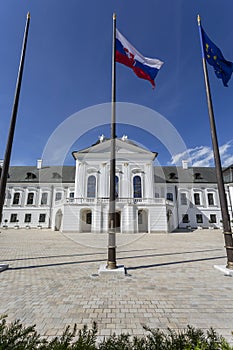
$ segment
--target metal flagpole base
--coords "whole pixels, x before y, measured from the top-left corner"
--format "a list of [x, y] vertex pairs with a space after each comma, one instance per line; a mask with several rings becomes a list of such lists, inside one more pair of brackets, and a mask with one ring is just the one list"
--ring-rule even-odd
[[124, 265], [119, 265], [115, 267], [117, 268], [107, 268], [109, 267], [105, 264], [101, 264], [103, 265], [100, 265], [98, 272], [99, 275], [104, 274], [110, 274], [112, 275], [113, 274], [126, 276], [124, 275], [126, 274]]
[[226, 267], [228, 269], [232, 270], [233, 272], [233, 262], [228, 261]]
[[230, 269], [227, 267], [228, 265], [227, 266], [223, 265], [214, 265], [214, 268], [224, 273], [224, 275], [229, 276], [233, 276], [233, 269]]
[[7, 264], [0, 264], [0, 272], [4, 271], [4, 270], [8, 269], [9, 265]]
[[107, 264], [106, 268], [109, 269], [111, 269], [112, 270], [117, 268], [116, 262], [114, 261], [108, 261]]

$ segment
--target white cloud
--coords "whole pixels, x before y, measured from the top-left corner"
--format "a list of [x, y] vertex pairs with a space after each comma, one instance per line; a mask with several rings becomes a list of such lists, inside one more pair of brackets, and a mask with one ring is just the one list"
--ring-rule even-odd
[[[198, 147], [188, 149], [185, 151], [179, 154], [174, 155], [169, 163], [169, 164], [176, 165], [181, 165], [182, 161], [183, 160], [187, 160], [189, 161], [189, 165], [191, 165], [195, 167], [203, 167], [214, 166], [214, 160], [212, 148], [208, 146], [196, 146]], [[225, 167], [230, 165], [233, 164], [233, 140], [231, 140], [226, 143], [220, 146], [219, 149], [222, 165], [223, 166]]]

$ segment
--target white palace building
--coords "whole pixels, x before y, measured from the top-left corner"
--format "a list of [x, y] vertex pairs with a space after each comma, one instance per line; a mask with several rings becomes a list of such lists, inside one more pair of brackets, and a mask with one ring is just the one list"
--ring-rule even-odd
[[[116, 210], [117, 232], [128, 233], [146, 232], [150, 233], [163, 232], [171, 232], [176, 229], [221, 227], [221, 214], [216, 179], [215, 168], [205, 167], [189, 167], [186, 160], [180, 167], [170, 166], [159, 167], [154, 165], [154, 161], [157, 156], [157, 152], [151, 152], [124, 137], [116, 139]], [[3, 216], [2, 227], [29, 228], [49, 228], [66, 232], [89, 232], [100, 233], [108, 231], [110, 151], [110, 141], [102, 136], [95, 144], [88, 148], [72, 153], [75, 161], [75, 166], [44, 166], [41, 159], [37, 161], [37, 166], [11, 166], [9, 172]], [[223, 173], [230, 217], [232, 220], [233, 186], [233, 166], [224, 169]]]

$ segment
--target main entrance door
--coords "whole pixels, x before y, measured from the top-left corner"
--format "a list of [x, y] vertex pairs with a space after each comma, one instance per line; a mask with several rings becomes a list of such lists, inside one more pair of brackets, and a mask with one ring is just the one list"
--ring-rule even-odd
[[92, 214], [91, 210], [85, 209], [81, 211], [81, 232], [91, 232], [92, 228]]
[[146, 210], [139, 210], [138, 213], [138, 232], [142, 232], [147, 233], [148, 231], [148, 214]]

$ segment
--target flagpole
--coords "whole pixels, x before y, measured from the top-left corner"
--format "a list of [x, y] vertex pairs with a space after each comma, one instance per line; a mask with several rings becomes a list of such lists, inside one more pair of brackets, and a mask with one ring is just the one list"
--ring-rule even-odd
[[116, 222], [115, 201], [116, 197], [115, 190], [115, 177], [116, 155], [116, 58], [116, 49], [115, 45], [116, 31], [116, 15], [114, 12], [113, 17], [113, 27], [112, 50], [112, 110], [111, 133], [111, 138], [110, 173], [110, 186], [109, 209], [109, 223], [108, 246], [108, 254], [107, 269], [117, 269], [116, 262]]
[[27, 41], [29, 27], [30, 19], [30, 14], [28, 11], [27, 18], [25, 28], [23, 41], [20, 61], [17, 80], [14, 101], [12, 110], [11, 121], [9, 131], [7, 144], [6, 148], [1, 176], [0, 185], [0, 224], [2, 221], [2, 213], [4, 204], [6, 187], [7, 180], [8, 176], [11, 153], [14, 135], [15, 126], [16, 122], [18, 106], [22, 79], [25, 57]]
[[202, 60], [204, 76], [206, 92], [208, 108], [210, 125], [211, 135], [215, 164], [217, 180], [219, 196], [222, 216], [223, 227], [223, 231], [227, 256], [227, 263], [226, 267], [233, 270], [233, 241], [227, 202], [222, 171], [221, 160], [220, 158], [218, 142], [216, 128], [214, 115], [212, 101], [210, 88], [207, 68], [203, 45], [201, 26], [201, 20], [199, 14], [197, 18], [198, 23], [200, 39], [202, 56]]

